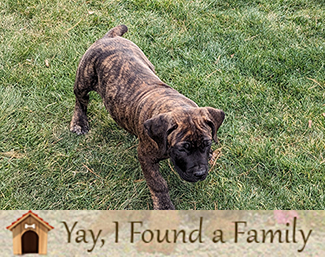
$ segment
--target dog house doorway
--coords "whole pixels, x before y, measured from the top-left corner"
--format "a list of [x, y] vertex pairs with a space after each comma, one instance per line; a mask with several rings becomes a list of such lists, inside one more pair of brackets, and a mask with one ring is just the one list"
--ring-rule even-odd
[[33, 253], [38, 253], [39, 245], [39, 238], [37, 234], [33, 231], [29, 230], [24, 233], [21, 240], [22, 240], [22, 254]]

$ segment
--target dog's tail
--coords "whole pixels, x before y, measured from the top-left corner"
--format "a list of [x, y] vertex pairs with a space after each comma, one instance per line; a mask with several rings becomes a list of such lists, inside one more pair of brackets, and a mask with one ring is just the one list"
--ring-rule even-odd
[[117, 26], [108, 31], [105, 35], [105, 37], [108, 37], [113, 38], [117, 36], [121, 36], [128, 31], [128, 29], [126, 25], [121, 25]]

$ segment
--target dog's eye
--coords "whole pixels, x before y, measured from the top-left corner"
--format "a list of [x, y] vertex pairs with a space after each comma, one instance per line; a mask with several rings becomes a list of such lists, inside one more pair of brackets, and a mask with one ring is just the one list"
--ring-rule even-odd
[[191, 147], [190, 143], [184, 143], [183, 146], [184, 149], [189, 150], [191, 149]]
[[212, 140], [204, 140], [202, 144], [204, 148], [205, 147], [210, 147], [212, 142], [210, 141]]

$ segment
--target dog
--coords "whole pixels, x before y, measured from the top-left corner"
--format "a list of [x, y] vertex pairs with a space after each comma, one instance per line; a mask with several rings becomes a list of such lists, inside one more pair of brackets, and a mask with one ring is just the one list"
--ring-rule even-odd
[[161, 81], [156, 74], [154, 67], [137, 45], [121, 36], [129, 29], [124, 25], [120, 25], [110, 30], [89, 48], [79, 62], [74, 87], [74, 92], [76, 99], [74, 113], [70, 125], [70, 130], [79, 135], [87, 133], [90, 129], [86, 114], [90, 91], [96, 91], [102, 98], [105, 106], [116, 123], [130, 133], [136, 135], [140, 141], [137, 149], [139, 161], [153, 200], [153, 208], [161, 210], [171, 210], [175, 209], [169, 195], [167, 184], [159, 171], [159, 161], [170, 158], [179, 176], [186, 181], [195, 182], [204, 180], [208, 174], [208, 161], [211, 156], [211, 148], [212, 140], [217, 141], [217, 131], [226, 116], [222, 110], [209, 107], [200, 108], [197, 104]]

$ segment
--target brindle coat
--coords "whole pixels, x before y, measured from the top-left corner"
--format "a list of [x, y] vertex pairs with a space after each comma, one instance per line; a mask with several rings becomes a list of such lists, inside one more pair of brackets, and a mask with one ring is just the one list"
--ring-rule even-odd
[[194, 182], [205, 179], [208, 173], [208, 161], [211, 150], [210, 149], [212, 139], [217, 142], [217, 131], [224, 119], [224, 111], [209, 107], [199, 108], [195, 103], [164, 83], [156, 76], [154, 67], [140, 49], [132, 42], [121, 37], [128, 30], [124, 24], [110, 30], [105, 36], [94, 43], [86, 52], [79, 63], [74, 88], [76, 99], [75, 109], [70, 126], [70, 130], [80, 135], [88, 132], [89, 126], [86, 114], [89, 98], [88, 93], [94, 89], [102, 98], [105, 106], [114, 120], [122, 127], [139, 138], [138, 157], [148, 186], [152, 196], [154, 209], [175, 209], [170, 199], [167, 184], [159, 172], [159, 161], [170, 157], [179, 175], [187, 181]]

